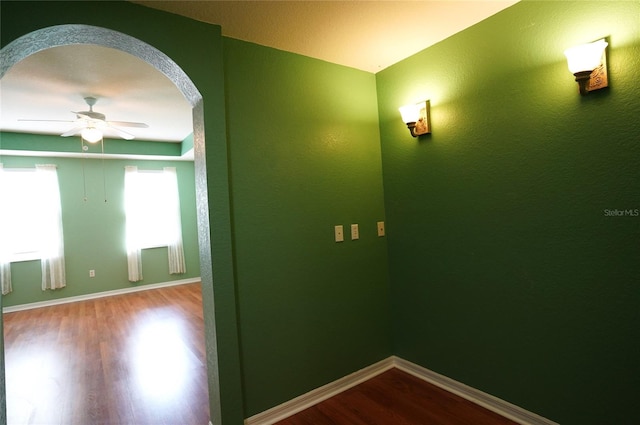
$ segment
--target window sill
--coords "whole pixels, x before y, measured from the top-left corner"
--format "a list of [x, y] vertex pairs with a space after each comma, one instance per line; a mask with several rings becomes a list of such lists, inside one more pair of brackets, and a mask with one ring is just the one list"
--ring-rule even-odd
[[35, 261], [39, 261], [41, 258], [39, 254], [31, 252], [31, 253], [14, 254], [10, 256], [9, 262], [12, 263], [18, 262]]

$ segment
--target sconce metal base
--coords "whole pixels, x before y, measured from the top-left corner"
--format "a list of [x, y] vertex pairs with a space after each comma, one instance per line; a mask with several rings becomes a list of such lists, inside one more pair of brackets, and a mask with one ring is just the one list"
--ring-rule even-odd
[[578, 83], [579, 87], [579, 91], [581, 95], [586, 95], [589, 91], [588, 87], [590, 81], [591, 71], [581, 71], [583, 72], [578, 72], [574, 74], [575, 78], [575, 81]]

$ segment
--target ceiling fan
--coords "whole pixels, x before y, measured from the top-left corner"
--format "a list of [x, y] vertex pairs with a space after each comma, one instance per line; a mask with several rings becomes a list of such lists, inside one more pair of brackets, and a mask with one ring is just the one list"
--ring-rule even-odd
[[83, 139], [90, 143], [95, 143], [103, 139], [103, 131], [108, 130], [112, 131], [122, 138], [128, 140], [134, 139], [135, 136], [117, 127], [149, 128], [147, 124], [137, 122], [115, 121], [107, 121], [105, 114], [94, 111], [93, 108], [97, 101], [96, 97], [85, 97], [84, 99], [89, 107], [89, 111], [72, 111], [77, 117], [76, 121], [66, 120], [32, 120], [22, 119], [19, 121], [37, 121], [60, 122], [66, 122], [75, 123], [75, 127], [61, 134], [62, 138], [80, 134]]

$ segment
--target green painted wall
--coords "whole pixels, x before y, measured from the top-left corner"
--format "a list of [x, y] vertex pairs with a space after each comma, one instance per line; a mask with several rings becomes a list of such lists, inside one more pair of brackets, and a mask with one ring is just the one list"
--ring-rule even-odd
[[[246, 415], [253, 415], [385, 358], [390, 354], [386, 240], [376, 235], [376, 221], [384, 220], [381, 164], [374, 75], [360, 71], [236, 40], [224, 38], [226, 86], [240, 333]], [[335, 243], [333, 226], [341, 224], [347, 229], [345, 243]], [[360, 239], [352, 242], [347, 231], [352, 223], [359, 223]]]
[[[90, 159], [23, 157], [2, 156], [0, 160], [6, 168], [33, 168], [35, 164], [51, 163], [57, 165], [61, 195], [65, 248], [67, 287], [54, 291], [41, 291], [40, 260], [12, 263], [13, 292], [1, 298], [4, 307], [120, 289], [147, 284], [198, 277], [200, 272], [196, 219], [194, 166], [192, 162], [180, 161], [158, 161], [104, 160], [104, 181], [102, 160]], [[161, 169], [165, 166], [176, 166], [180, 193], [184, 251], [187, 270], [186, 274], [170, 275], [168, 270], [167, 247], [142, 250], [143, 273], [144, 279], [134, 284], [128, 281], [125, 242], [124, 190], [124, 165], [136, 165], [141, 169]], [[27, 143], [42, 136], [22, 135], [21, 139]], [[96, 270], [96, 278], [89, 278], [89, 269]], [[86, 181], [87, 202], [85, 202], [83, 181]], [[8, 204], [2, 208], [11, 208]], [[104, 187], [106, 181], [106, 193]]]
[[[121, 139], [105, 139], [104, 150], [105, 154], [138, 155], [152, 155], [168, 157], [172, 156], [177, 158], [193, 147], [193, 138], [191, 134], [181, 143], [172, 143], [136, 140], [135, 142]], [[5, 150], [16, 151], [24, 150], [46, 152], [41, 155], [46, 156], [48, 152], [54, 152], [77, 153], [80, 145], [78, 138], [74, 137], [63, 137], [48, 135], [38, 135], [41, 137], [31, 139], [28, 145], [24, 145], [19, 133], [5, 132], [1, 133], [0, 147]], [[84, 144], [87, 148], [87, 153], [101, 153], [102, 146], [99, 143], [95, 144]]]
[[[640, 216], [607, 216], [606, 210], [640, 209], [640, 86], [637, 73], [640, 68], [640, 2], [521, 2], [486, 20], [375, 75], [377, 81], [391, 283], [394, 354], [564, 424], [639, 424], [640, 352]], [[581, 97], [562, 53], [566, 47], [608, 37], [610, 88]], [[399, 105], [431, 98], [433, 135], [412, 139], [397, 112]]]

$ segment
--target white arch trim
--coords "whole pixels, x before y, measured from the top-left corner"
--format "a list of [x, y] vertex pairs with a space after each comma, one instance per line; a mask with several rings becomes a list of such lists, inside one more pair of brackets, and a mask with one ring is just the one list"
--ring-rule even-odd
[[201, 101], [202, 97], [193, 83], [180, 67], [170, 58], [154, 47], [135, 38], [119, 32], [105, 28], [79, 24], [68, 24], [39, 29], [14, 40], [2, 49], [2, 61], [0, 65], [0, 79], [14, 65], [34, 53], [54, 47], [77, 44], [92, 44], [117, 49], [133, 55], [149, 63], [169, 78], [183, 94], [189, 103], [194, 107]]

